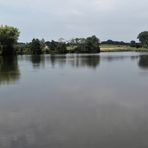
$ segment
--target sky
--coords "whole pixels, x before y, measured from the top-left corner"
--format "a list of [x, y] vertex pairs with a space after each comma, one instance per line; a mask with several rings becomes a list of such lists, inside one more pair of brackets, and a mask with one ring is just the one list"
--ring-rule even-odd
[[76, 37], [85, 37], [95, 35], [102, 41], [110, 39], [120, 41], [127, 41], [136, 40], [138, 34], [142, 31], [148, 30], [148, 10], [147, 8], [148, 4], [148, 0], [136, 1], [138, 0], [0, 0], [0, 25], [8, 25], [18, 27], [21, 33], [20, 36], [19, 41], [28, 42], [32, 40], [32, 38], [36, 38], [48, 40], [57, 40], [62, 37], [66, 40], [69, 40]]

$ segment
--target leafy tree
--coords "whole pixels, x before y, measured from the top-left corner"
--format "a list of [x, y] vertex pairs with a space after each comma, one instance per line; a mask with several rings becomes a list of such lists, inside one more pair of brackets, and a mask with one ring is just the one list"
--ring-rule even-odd
[[45, 40], [43, 39], [41, 39], [40, 44], [41, 44], [41, 48], [44, 49], [45, 47]]
[[131, 48], [132, 47], [141, 48], [142, 47], [140, 43], [136, 43], [136, 41], [132, 40], [130, 43]]
[[130, 43], [131, 48], [132, 47], [136, 47], [136, 43], [133, 39]]
[[105, 44], [114, 45], [120, 45], [118, 46], [123, 45], [128, 45], [130, 44], [122, 41], [114, 41], [109, 39], [109, 40], [101, 42], [101, 44]]
[[3, 47], [0, 42], [0, 56], [2, 53]]
[[55, 53], [63, 54], [67, 53], [67, 50], [66, 43], [62, 42], [57, 42], [52, 40], [51, 42], [47, 41], [49, 42], [46, 42], [46, 44], [50, 50], [50, 53], [56, 54]]
[[148, 31], [143, 31], [145, 32], [141, 32], [138, 36], [137, 38], [138, 38], [144, 48], [148, 48]]
[[11, 55], [15, 53], [15, 51], [17, 43], [18, 38], [20, 33], [19, 32], [17, 28], [9, 26], [0, 26], [0, 51], [2, 55]]
[[55, 52], [55, 50], [57, 46], [57, 42], [56, 42], [52, 40], [49, 45], [50, 50], [53, 52]]
[[39, 39], [33, 39], [31, 43], [30, 44], [31, 53], [34, 54], [36, 54], [37, 55], [42, 53], [42, 48], [40, 47], [42, 47], [41, 43]]
[[58, 42], [56, 49], [56, 53], [64, 54], [68, 53], [67, 52], [66, 44], [64, 43]]
[[93, 37], [89, 37], [85, 39], [81, 39], [79, 44], [78, 45], [77, 49], [75, 50], [79, 53], [99, 53], [100, 51], [100, 46], [99, 48], [100, 40], [95, 36], [91, 36]]

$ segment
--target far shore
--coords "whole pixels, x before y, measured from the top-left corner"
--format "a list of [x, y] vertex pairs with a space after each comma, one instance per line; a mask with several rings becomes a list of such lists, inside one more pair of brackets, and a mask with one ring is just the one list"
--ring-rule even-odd
[[131, 51], [140, 52], [148, 52], [148, 49], [144, 48], [140, 48], [132, 47], [125, 45], [109, 45], [101, 44], [100, 47], [100, 52], [133, 52]]

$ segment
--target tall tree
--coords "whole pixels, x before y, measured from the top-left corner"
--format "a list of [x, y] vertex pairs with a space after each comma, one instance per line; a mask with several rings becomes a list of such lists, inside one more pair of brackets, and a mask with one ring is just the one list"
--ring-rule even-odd
[[10, 26], [0, 26], [0, 53], [3, 55], [11, 55], [15, 53], [15, 50], [17, 45], [17, 41], [20, 33], [17, 28]]
[[143, 31], [145, 32], [141, 32], [138, 36], [137, 38], [138, 38], [141, 43], [143, 47], [148, 48], [148, 31]]
[[37, 55], [42, 53], [42, 47], [41, 43], [39, 39], [33, 39], [31, 43], [30, 42], [30, 46], [32, 54], [33, 54]]
[[76, 51], [79, 53], [99, 53], [100, 51], [100, 46], [99, 48], [100, 42], [100, 41], [96, 36], [92, 36], [90, 37], [89, 37], [85, 39], [81, 39], [80, 42], [77, 47]]

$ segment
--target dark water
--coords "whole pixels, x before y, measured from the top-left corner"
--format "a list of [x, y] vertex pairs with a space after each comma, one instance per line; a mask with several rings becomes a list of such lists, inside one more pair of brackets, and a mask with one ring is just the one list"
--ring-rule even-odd
[[99, 55], [87, 55], [47, 56], [23, 56], [4, 58], [0, 57], [0, 148], [148, 148], [148, 64], [148, 55], [144, 53], [103, 53]]

